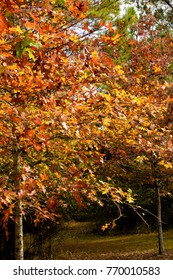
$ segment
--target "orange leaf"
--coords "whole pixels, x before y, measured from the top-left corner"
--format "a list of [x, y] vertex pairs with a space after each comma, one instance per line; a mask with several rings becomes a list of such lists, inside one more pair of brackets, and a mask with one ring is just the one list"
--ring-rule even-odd
[[0, 14], [0, 36], [7, 27], [7, 23], [6, 20], [2, 14]]
[[36, 143], [33, 143], [33, 145], [36, 151], [40, 151], [42, 149], [40, 145]]

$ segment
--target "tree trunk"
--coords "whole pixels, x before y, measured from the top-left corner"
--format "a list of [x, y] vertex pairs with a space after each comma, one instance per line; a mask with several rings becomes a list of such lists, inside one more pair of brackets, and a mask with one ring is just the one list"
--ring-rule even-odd
[[160, 190], [159, 186], [156, 185], [156, 189], [157, 205], [157, 209], [158, 225], [158, 236], [159, 254], [162, 255], [164, 254], [164, 249], [163, 234], [162, 223], [161, 208], [161, 203]]
[[23, 260], [24, 258], [23, 240], [23, 225], [22, 208], [22, 201], [20, 200], [18, 200], [16, 204], [15, 219], [15, 259], [18, 260]]
[[[23, 239], [23, 226], [22, 207], [22, 200], [19, 198], [18, 197], [16, 202], [15, 209], [15, 259], [18, 260], [23, 260], [24, 258]], [[13, 174], [14, 186], [17, 194], [19, 193], [20, 189], [21, 176], [20, 157], [20, 150], [18, 146], [17, 140], [18, 139], [14, 138], [13, 143], [13, 163], [14, 165], [13, 170]]]

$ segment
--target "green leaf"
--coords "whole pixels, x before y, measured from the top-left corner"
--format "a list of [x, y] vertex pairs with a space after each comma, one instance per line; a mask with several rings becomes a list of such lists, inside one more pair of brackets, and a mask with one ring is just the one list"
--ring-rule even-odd
[[29, 59], [34, 60], [35, 60], [35, 56], [33, 54], [32, 50], [29, 48], [25, 48], [23, 51], [23, 56], [27, 51], [29, 58]]
[[30, 42], [29, 40], [27, 45], [31, 47], [36, 47], [34, 48], [40, 49], [41, 45], [41, 43], [33, 41], [34, 40], [30, 40]]
[[23, 54], [23, 50], [21, 46], [21, 42], [17, 42], [14, 46], [16, 51], [16, 56], [19, 58], [21, 58]]

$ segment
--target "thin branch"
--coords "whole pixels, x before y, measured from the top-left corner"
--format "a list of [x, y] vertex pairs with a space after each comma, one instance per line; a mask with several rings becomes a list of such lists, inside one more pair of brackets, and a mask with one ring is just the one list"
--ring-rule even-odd
[[[137, 210], [138, 209], [140, 209], [147, 213], [148, 213], [154, 217], [158, 220], [158, 219], [157, 215], [154, 214], [150, 211], [149, 210], [137, 205], [131, 205], [133, 204], [122, 202], [125, 204], [129, 206], [139, 215], [140, 215]], [[166, 223], [162, 221], [163, 224], [167, 224]]]
[[120, 206], [117, 202], [114, 201], [116, 200], [112, 200], [115, 205], [117, 206], [118, 210], [118, 217], [113, 220], [114, 222], [118, 220], [123, 216], [124, 216], [122, 213]]
[[142, 215], [136, 210], [136, 208], [131, 205], [132, 208], [135, 212], [142, 220], [149, 228], [149, 225]]
[[172, 9], [173, 9], [173, 5], [167, 0], [162, 0]]

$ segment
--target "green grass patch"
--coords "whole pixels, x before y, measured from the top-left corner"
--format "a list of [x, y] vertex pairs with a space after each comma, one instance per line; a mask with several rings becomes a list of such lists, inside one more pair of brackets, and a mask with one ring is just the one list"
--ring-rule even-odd
[[152, 259], [173, 259], [173, 230], [168, 231], [164, 232], [164, 241], [166, 252], [164, 256], [158, 255], [158, 248], [157, 233], [133, 234], [110, 236], [101, 236], [94, 234], [89, 231], [89, 224], [80, 223], [80, 224], [75, 223], [69, 225], [61, 231], [50, 240], [45, 242], [33, 258], [36, 259], [93, 259]]
[[[88, 237], [88, 236], [76, 239], [77, 238], [67, 238], [62, 241], [63, 252], [56, 254], [54, 257], [58, 259], [120, 259], [148, 259], [162, 258], [157, 255], [158, 248], [157, 239], [157, 233], [149, 233], [147, 234], [140, 234], [126, 235], [111, 237], [103, 236], [105, 237], [92, 236]], [[166, 232], [164, 240], [165, 244], [165, 249], [167, 250], [167, 254], [165, 254], [165, 258], [171, 258], [168, 255], [168, 251], [173, 249], [173, 232]]]

